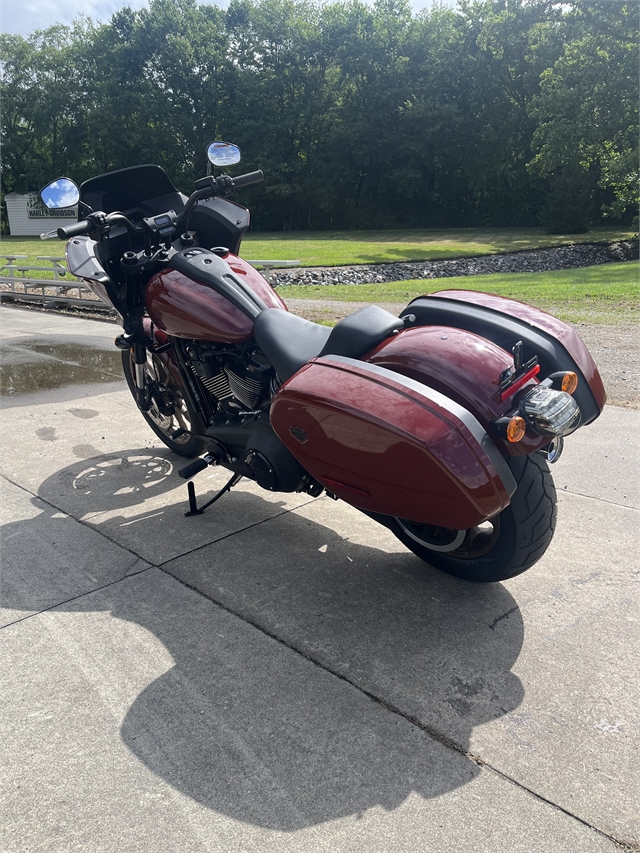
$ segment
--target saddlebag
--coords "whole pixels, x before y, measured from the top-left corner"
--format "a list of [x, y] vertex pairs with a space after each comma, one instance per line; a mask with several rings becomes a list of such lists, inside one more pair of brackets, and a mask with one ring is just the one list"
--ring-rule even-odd
[[367, 511], [455, 529], [467, 529], [505, 509], [517, 486], [508, 465], [480, 423], [467, 409], [437, 391], [393, 371], [347, 357], [330, 355], [314, 359], [299, 371], [275, 394], [270, 413], [272, 428], [303, 467], [333, 494], [349, 503]]
[[579, 379], [577, 390], [573, 395], [580, 408], [582, 424], [588, 424], [599, 416], [604, 406], [606, 394], [599, 372], [586, 346], [576, 331], [568, 324], [539, 309], [520, 302], [486, 293], [461, 290], [440, 291], [413, 300], [400, 315], [404, 318], [414, 314], [416, 320], [408, 325], [450, 326], [470, 331], [508, 351], [519, 341], [523, 341], [523, 358], [525, 362], [534, 356], [538, 357], [541, 368], [540, 379], [556, 371], [574, 371]]

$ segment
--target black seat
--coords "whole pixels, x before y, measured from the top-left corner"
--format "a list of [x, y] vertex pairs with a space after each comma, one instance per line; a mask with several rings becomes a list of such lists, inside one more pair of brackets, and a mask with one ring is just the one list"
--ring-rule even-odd
[[318, 356], [331, 354], [359, 358], [395, 331], [404, 327], [404, 322], [378, 306], [373, 305], [362, 308], [339, 322], [333, 329], [309, 321], [277, 308], [264, 309], [254, 320], [254, 332], [256, 341], [273, 365], [280, 379], [284, 382], [310, 360]]
[[379, 343], [396, 331], [404, 327], [404, 321], [387, 311], [375, 305], [370, 305], [360, 309], [337, 323], [332, 330], [326, 343], [319, 355], [341, 355], [353, 358], [359, 358], [371, 350]]

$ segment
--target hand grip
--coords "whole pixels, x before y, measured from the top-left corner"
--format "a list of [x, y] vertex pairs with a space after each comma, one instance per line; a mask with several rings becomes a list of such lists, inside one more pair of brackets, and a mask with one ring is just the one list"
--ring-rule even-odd
[[253, 184], [258, 183], [264, 180], [264, 175], [261, 169], [253, 172], [244, 174], [233, 178], [235, 188], [241, 188]]
[[88, 233], [94, 226], [87, 220], [82, 220], [68, 226], [57, 228], [57, 234], [60, 239], [68, 239], [72, 237]]

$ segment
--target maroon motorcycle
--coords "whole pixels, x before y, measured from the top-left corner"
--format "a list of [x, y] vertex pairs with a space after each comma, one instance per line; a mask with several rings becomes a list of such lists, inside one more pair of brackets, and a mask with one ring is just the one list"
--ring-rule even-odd
[[[118, 313], [124, 332], [115, 340], [122, 353], [124, 373], [141, 413], [155, 433], [173, 452], [196, 459], [179, 472], [189, 483], [190, 515], [200, 513], [245, 476], [271, 492], [327, 493], [352, 505], [388, 528], [420, 558], [445, 572], [470, 581], [500, 581], [525, 571], [543, 555], [553, 537], [557, 498], [547, 464], [560, 458], [564, 437], [599, 417], [606, 395], [597, 369], [583, 341], [571, 327], [532, 306], [488, 294], [452, 289], [414, 299], [398, 317], [374, 305], [362, 308], [330, 328], [294, 316], [263, 276], [237, 254], [249, 223], [249, 210], [228, 198], [238, 189], [263, 180], [262, 171], [238, 176], [209, 174], [198, 181], [190, 198], [178, 192], [160, 166], [144, 165], [103, 174], [77, 186], [65, 177], [50, 184], [40, 193], [48, 208], [79, 206], [79, 222], [43, 236], [65, 238], [68, 268]], [[224, 488], [200, 508], [191, 478], [211, 464], [227, 468], [233, 475]], [[240, 161], [238, 147], [217, 141], [208, 147], [209, 164], [226, 167]]]

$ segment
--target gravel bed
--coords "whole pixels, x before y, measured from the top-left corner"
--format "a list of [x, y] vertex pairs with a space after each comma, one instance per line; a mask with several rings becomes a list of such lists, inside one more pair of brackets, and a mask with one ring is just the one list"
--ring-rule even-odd
[[312, 285], [371, 284], [405, 280], [425, 279], [493, 273], [536, 272], [576, 268], [630, 260], [638, 258], [638, 240], [609, 243], [581, 244], [487, 256], [437, 261], [405, 262], [325, 268], [298, 268], [291, 270], [274, 270], [270, 275], [271, 285]]

